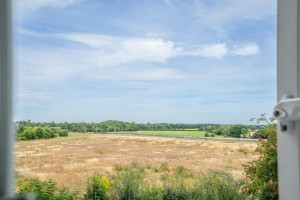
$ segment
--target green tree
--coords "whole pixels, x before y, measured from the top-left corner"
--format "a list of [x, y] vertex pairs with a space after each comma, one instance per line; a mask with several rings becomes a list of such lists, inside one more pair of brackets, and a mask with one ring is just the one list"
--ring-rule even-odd
[[28, 140], [32, 140], [36, 139], [36, 133], [35, 128], [31, 127], [26, 127], [23, 133], [23, 134], [27, 141]]
[[248, 132], [248, 128], [244, 125], [235, 125], [230, 127], [228, 136], [233, 137], [239, 138], [245, 134], [245, 132]]
[[37, 128], [35, 132], [38, 139], [40, 139], [44, 138], [44, 130], [41, 128]]

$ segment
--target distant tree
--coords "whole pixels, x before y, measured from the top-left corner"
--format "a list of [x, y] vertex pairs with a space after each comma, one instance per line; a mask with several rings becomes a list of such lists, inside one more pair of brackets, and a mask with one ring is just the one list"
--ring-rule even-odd
[[212, 133], [214, 129], [213, 126], [209, 125], [205, 127], [205, 131], [210, 132]]
[[229, 136], [229, 133], [230, 127], [226, 125], [222, 125], [218, 127], [215, 132], [216, 135], [220, 135]]
[[36, 133], [36, 137], [39, 139], [45, 138], [44, 137], [44, 132], [42, 128], [37, 128], [35, 132]]
[[248, 132], [248, 128], [244, 125], [233, 125], [235, 126], [231, 126], [229, 130], [229, 134], [228, 136], [232, 137], [239, 138], [245, 134], [245, 132]]

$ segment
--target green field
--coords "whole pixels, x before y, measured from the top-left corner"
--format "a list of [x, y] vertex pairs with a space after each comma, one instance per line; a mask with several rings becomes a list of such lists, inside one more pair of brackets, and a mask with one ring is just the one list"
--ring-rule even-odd
[[[166, 136], [187, 136], [200, 137], [204, 137], [204, 136], [206, 132], [200, 131], [136, 131], [135, 134], [140, 135], [149, 135]], [[211, 134], [210, 132], [209, 134]]]

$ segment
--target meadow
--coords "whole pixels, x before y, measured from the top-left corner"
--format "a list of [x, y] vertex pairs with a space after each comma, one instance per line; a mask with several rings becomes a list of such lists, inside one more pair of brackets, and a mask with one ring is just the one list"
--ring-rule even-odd
[[92, 176], [95, 171], [113, 177], [117, 169], [136, 163], [147, 167], [152, 177], [161, 176], [160, 170], [163, 166], [167, 166], [170, 172], [175, 171], [180, 167], [188, 170], [195, 174], [203, 174], [213, 171], [225, 171], [237, 178], [244, 178], [243, 169], [242, 165], [259, 157], [255, 150], [257, 146], [257, 142], [249, 141], [211, 141], [199, 139], [137, 136], [114, 134], [71, 134], [66, 138], [55, 138], [46, 140], [18, 141], [16, 145], [16, 171], [19, 178], [37, 177], [41, 180], [47, 180], [52, 179], [57, 182], [59, 186], [65, 186], [71, 189], [85, 189], [87, 178]]
[[204, 131], [190, 130], [183, 130], [181, 131], [138, 131], [134, 132], [134, 134], [139, 135], [144, 135], [161, 136], [172, 136], [187, 137], [191, 136], [192, 137], [203, 137], [206, 135], [204, 134], [212, 135], [211, 133], [203, 132]]

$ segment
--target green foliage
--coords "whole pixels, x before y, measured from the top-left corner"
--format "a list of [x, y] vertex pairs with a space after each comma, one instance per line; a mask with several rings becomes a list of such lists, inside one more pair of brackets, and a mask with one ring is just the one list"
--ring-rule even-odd
[[228, 126], [222, 125], [224, 126], [220, 126], [216, 129], [215, 134], [217, 135], [221, 135], [225, 136], [229, 135], [229, 131], [230, 127]]
[[198, 185], [199, 186], [195, 188], [193, 193], [197, 194], [197, 199], [201, 199], [220, 200], [218, 199], [227, 200], [242, 200], [246, 198], [238, 191], [243, 183], [242, 181], [236, 180], [230, 174], [221, 172], [212, 172], [207, 176], [201, 176]]
[[167, 200], [175, 200], [188, 199], [192, 200], [196, 199], [223, 200], [240, 200], [244, 199], [244, 195], [239, 192], [239, 189], [242, 184], [242, 182], [234, 179], [230, 174], [218, 172], [212, 172], [207, 176], [202, 176], [198, 177], [198, 181], [192, 185], [188, 185], [188, 183], [181, 177], [171, 178], [164, 182], [164, 187], [162, 191], [162, 199]]
[[188, 178], [193, 176], [192, 172], [191, 172], [187, 169], [182, 166], [178, 166], [180, 167], [177, 167], [175, 171], [175, 175], [179, 177]]
[[111, 182], [109, 178], [98, 173], [96, 173], [90, 178], [88, 178], [87, 185], [87, 191], [83, 198], [86, 200], [97, 200], [99, 199], [104, 200], [108, 200], [109, 198], [109, 192], [111, 189]]
[[[92, 132], [96, 133], [119, 132], [126, 132], [147, 131], [151, 132], [160, 131], [167, 133], [169, 135], [173, 134], [169, 132], [174, 132], [174, 136], [179, 134], [179, 136], [185, 135], [198, 136], [203, 136], [204, 133], [202, 131], [213, 133], [217, 135], [222, 135], [227, 136], [229, 132], [229, 125], [211, 124], [184, 124], [162, 123], [142, 123], [126, 122], [114, 120], [109, 120], [97, 123], [88, 123], [84, 122], [72, 123], [64, 122], [60, 123], [50, 122], [32, 122], [29, 120], [27, 121], [22, 121], [16, 122], [17, 128], [17, 132], [19, 133], [23, 132], [25, 127], [38, 127], [43, 128], [47, 127], [52, 128], [59, 128], [74, 132]], [[248, 128], [254, 131], [255, 130], [260, 129], [261, 125], [249, 125]], [[178, 134], [181, 130], [184, 134], [182, 133]]]
[[19, 186], [19, 194], [33, 193], [34, 194], [36, 199], [39, 200], [72, 200], [79, 199], [78, 194], [78, 192], [72, 192], [67, 189], [68, 188], [63, 188], [59, 189], [57, 186], [56, 182], [55, 182], [51, 180], [43, 182], [38, 180], [39, 179], [30, 179], [22, 181], [18, 186]]
[[[146, 167], [137, 163], [132, 163], [131, 165], [124, 167], [121, 171], [117, 171], [116, 175], [111, 177], [107, 177], [98, 173], [94, 173], [94, 175], [87, 180], [87, 186], [86, 193], [81, 197], [78, 196], [78, 192], [71, 192], [65, 188], [59, 189], [54, 181], [50, 180], [50, 181], [43, 182], [36, 179], [31, 179], [23, 180], [22, 182], [18, 181], [19, 193], [22, 194], [32, 192], [35, 194], [37, 200], [71, 200], [75, 199], [90, 200], [178, 200], [185, 199], [192, 200], [196, 199], [223, 200], [239, 200], [244, 199], [242, 194], [239, 189], [242, 183], [242, 182], [236, 180], [230, 175], [226, 173], [216, 172], [211, 172], [207, 175], [201, 175], [195, 176], [188, 170], [183, 167], [179, 167], [173, 172], [168, 169], [167, 173], [163, 173], [160, 181], [154, 180], [150, 178], [145, 170], [140, 170], [146, 168]], [[163, 164], [162, 166], [167, 166], [167, 164]]]
[[43, 129], [41, 128], [37, 128], [35, 131], [37, 138], [40, 139], [44, 138], [45, 133]]
[[119, 172], [113, 182], [112, 192], [111, 197], [112, 195], [112, 199], [121, 200], [125, 200], [130, 199], [134, 200], [135, 199], [142, 199], [141, 196], [143, 175], [138, 168], [132, 165], [129, 167], [124, 168], [124, 170]]
[[123, 169], [124, 168], [120, 165], [115, 165], [114, 168], [115, 171], [118, 172], [122, 171]]
[[229, 130], [229, 135], [227, 135], [231, 137], [240, 138], [241, 136], [245, 137], [248, 132], [248, 130], [246, 126], [244, 125], [233, 125], [235, 126], [231, 126]]
[[166, 163], [162, 163], [160, 167], [160, 171], [163, 172], [169, 172], [170, 170], [168, 164], [169, 163], [164, 162]]
[[261, 114], [258, 118], [251, 118], [250, 121], [253, 122], [251, 121], [256, 121], [257, 124], [261, 124], [259, 123], [264, 122], [268, 124], [268, 125], [272, 124], [272, 122], [276, 119], [273, 117], [267, 118], [266, 115], [266, 113]]
[[[20, 140], [28, 140], [43, 139], [47, 139], [56, 137], [56, 136], [55, 132], [47, 127], [35, 127], [28, 125], [21, 124], [17, 129], [17, 139]], [[57, 130], [59, 135], [62, 137], [64, 137], [68, 136], [68, 131], [66, 130]]]
[[243, 189], [250, 197], [250, 199], [271, 200], [278, 199], [278, 178], [277, 155], [277, 137], [276, 124], [271, 124], [266, 127], [264, 131], [268, 138], [267, 141], [261, 140], [259, 146], [257, 150], [261, 155], [259, 159], [248, 164], [244, 166], [245, 172], [247, 179], [246, 183]]
[[56, 133], [59, 133], [57, 134], [61, 137], [67, 137], [68, 135], [68, 131], [66, 130], [57, 130]]

